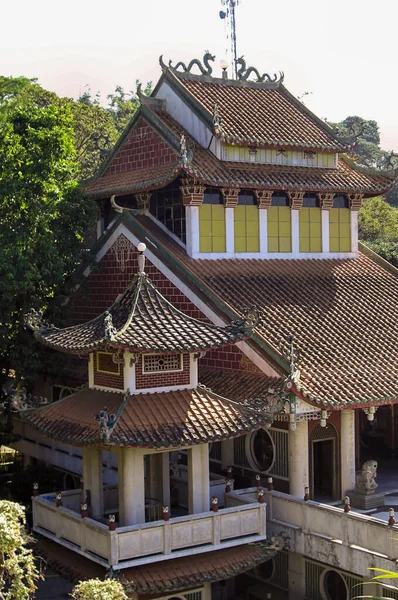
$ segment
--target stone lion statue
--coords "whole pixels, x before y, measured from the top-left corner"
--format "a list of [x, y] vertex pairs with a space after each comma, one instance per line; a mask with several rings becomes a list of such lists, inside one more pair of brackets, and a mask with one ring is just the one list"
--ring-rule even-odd
[[377, 473], [378, 463], [374, 460], [369, 460], [363, 463], [361, 470], [357, 471], [356, 476], [356, 485], [355, 489], [359, 491], [375, 491], [378, 486], [375, 480]]

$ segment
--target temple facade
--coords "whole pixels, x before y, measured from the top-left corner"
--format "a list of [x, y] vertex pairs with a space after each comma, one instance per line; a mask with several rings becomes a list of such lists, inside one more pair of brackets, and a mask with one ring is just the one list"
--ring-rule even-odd
[[21, 397], [15, 428], [22, 438], [16, 445], [28, 457], [46, 461], [63, 471], [73, 485], [54, 493], [37, 488], [33, 502], [34, 530], [49, 542], [49, 551], [67, 563], [69, 553], [82, 555], [82, 575], [118, 576], [132, 598], [207, 600], [211, 598], [265, 598], [299, 600], [347, 600], [370, 590], [361, 584], [370, 578], [369, 567], [395, 569], [397, 529], [387, 488], [374, 486], [376, 469], [383, 470], [398, 444], [397, 270], [358, 242], [358, 213], [363, 199], [383, 194], [396, 184], [392, 172], [369, 172], [359, 167], [344, 154], [354, 146], [308, 110], [284, 86], [283, 75], [250, 77], [253, 70], [239, 60], [238, 80], [229, 80], [226, 70], [215, 78], [208, 53], [195, 74], [160, 61], [162, 74], [150, 97], [140, 94], [140, 108], [96, 176], [84, 186], [98, 207], [96, 269], [86, 268], [86, 282], [71, 299], [72, 321], [67, 329], [52, 327], [33, 311], [27, 321], [41, 344], [65, 357], [63, 373], [51, 373], [39, 384], [35, 394], [49, 400], [30, 409]]

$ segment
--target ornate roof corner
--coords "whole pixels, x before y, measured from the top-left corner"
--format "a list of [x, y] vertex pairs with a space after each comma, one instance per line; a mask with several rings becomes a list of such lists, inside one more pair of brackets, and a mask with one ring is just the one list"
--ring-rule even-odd
[[104, 336], [107, 340], [112, 341], [114, 337], [117, 333], [117, 331], [116, 327], [114, 327], [112, 320], [112, 316], [110, 312], [106, 310], [104, 318]]
[[43, 405], [49, 404], [51, 401], [47, 398], [42, 396], [38, 397], [27, 393], [26, 388], [23, 387], [19, 389], [17, 388], [11, 390], [8, 396], [9, 401], [11, 409], [16, 412], [22, 412], [33, 408], [37, 408]]
[[100, 430], [101, 437], [104, 441], [109, 442], [112, 433], [117, 421], [117, 417], [115, 413], [109, 413], [108, 408], [106, 407], [98, 414], [94, 415], [95, 420], [98, 422]]
[[246, 62], [242, 56], [236, 60], [236, 66], [241, 65], [237, 72], [238, 78], [241, 81], [247, 81], [249, 77], [253, 74], [258, 78], [255, 82], [260, 83], [270, 83], [280, 85], [284, 80], [284, 73], [282, 72], [279, 73], [279, 80], [276, 72], [272, 78], [267, 72], [261, 75], [259, 72], [254, 66], [246, 67]]
[[185, 134], [182, 134], [180, 140], [180, 145], [179, 160], [183, 165], [188, 164], [192, 162], [193, 158], [193, 151], [192, 149], [188, 150], [186, 140]]
[[184, 62], [180, 61], [174, 66], [172, 65], [172, 61], [170, 60], [168, 65], [165, 64], [163, 60], [163, 55], [161, 55], [159, 59], [159, 63], [161, 67], [163, 72], [164, 72], [168, 69], [174, 73], [178, 72], [185, 74], [192, 74], [191, 71], [194, 66], [198, 67], [201, 73], [201, 75], [210, 77], [212, 73], [213, 69], [209, 63], [215, 61], [215, 55], [213, 55], [208, 51], [206, 51], [203, 57], [202, 61], [196, 58], [192, 59], [187, 66]]
[[216, 135], [220, 135], [222, 128], [222, 119], [219, 113], [219, 109], [217, 103], [214, 104], [213, 115], [213, 128]]
[[254, 306], [243, 310], [243, 318], [234, 321], [228, 326], [229, 332], [242, 332], [242, 330], [247, 331], [250, 336], [251, 331], [261, 323], [261, 319], [260, 312], [258, 308]]
[[44, 320], [42, 311], [37, 311], [32, 307], [29, 312], [24, 315], [24, 325], [26, 329], [33, 331], [37, 331], [47, 329], [55, 329], [55, 326], [45, 321]]
[[284, 387], [286, 391], [290, 391], [293, 385], [300, 387], [300, 372], [299, 367], [301, 364], [301, 353], [298, 347], [294, 343], [294, 337], [290, 333], [286, 338], [280, 339], [279, 348], [282, 355], [289, 363], [289, 374], [285, 381]]

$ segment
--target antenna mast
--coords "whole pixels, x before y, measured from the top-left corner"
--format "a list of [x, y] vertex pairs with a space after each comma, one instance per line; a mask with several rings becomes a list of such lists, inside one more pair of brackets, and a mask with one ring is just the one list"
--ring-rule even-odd
[[[236, 27], [236, 19], [235, 10], [237, 5], [239, 5], [241, 0], [221, 0], [221, 3], [224, 8], [219, 14], [221, 19], [225, 20], [225, 24], [227, 43], [226, 54], [229, 55], [233, 75], [237, 80], [237, 50]], [[228, 45], [228, 40], [229, 42], [229, 48]]]

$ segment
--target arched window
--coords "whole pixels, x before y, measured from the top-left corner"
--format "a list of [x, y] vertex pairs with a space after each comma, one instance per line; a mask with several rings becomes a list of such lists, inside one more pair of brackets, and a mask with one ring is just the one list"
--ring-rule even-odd
[[272, 196], [271, 206], [268, 210], [268, 252], [291, 252], [291, 212], [289, 204], [289, 200], [285, 192], [275, 192]]
[[259, 212], [255, 195], [253, 191], [249, 190], [243, 190], [239, 192], [237, 205], [234, 210], [234, 248], [235, 252], [259, 252]]
[[342, 195], [336, 195], [333, 202], [333, 206], [330, 210], [330, 252], [351, 252], [351, 227], [350, 223], [351, 219], [348, 200], [346, 196]]
[[211, 188], [207, 188], [204, 193], [203, 203], [199, 208], [199, 225], [200, 247], [200, 252], [208, 253], [212, 252], [221, 253], [226, 251], [225, 215], [225, 211], [222, 196], [218, 189]]
[[322, 228], [320, 202], [316, 194], [310, 193], [305, 193], [302, 206], [299, 211], [299, 248], [300, 252], [322, 252]]

